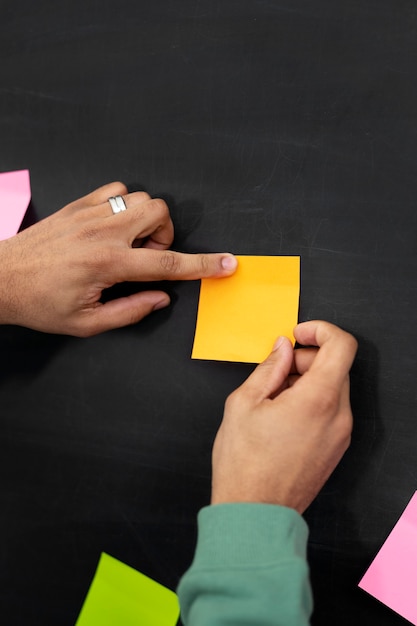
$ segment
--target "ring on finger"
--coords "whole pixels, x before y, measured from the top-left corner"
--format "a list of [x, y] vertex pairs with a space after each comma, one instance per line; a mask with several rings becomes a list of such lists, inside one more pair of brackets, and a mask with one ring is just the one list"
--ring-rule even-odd
[[110, 197], [109, 196], [108, 201], [110, 204], [113, 214], [116, 214], [126, 210], [127, 208], [126, 204], [122, 196], [116, 196], [114, 197]]

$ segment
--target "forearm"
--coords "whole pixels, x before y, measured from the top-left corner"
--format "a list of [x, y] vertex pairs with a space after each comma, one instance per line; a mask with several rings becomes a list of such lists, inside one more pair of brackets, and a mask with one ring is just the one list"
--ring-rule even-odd
[[312, 606], [311, 595], [306, 558], [307, 528], [302, 518], [293, 510], [273, 505], [253, 504], [226, 504], [207, 507], [199, 513], [199, 537], [193, 564], [183, 577], [178, 588], [183, 622], [186, 626], [222, 626], [228, 624], [267, 626], [304, 626], [308, 624]]

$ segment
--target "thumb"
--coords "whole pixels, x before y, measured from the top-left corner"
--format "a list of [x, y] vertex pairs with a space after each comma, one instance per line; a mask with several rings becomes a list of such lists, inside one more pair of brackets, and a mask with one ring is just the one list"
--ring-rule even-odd
[[170, 300], [169, 295], [161, 291], [145, 291], [125, 297], [118, 298], [110, 301], [94, 309], [91, 313], [91, 317], [82, 330], [83, 336], [92, 336], [113, 329], [137, 323], [153, 311], [166, 307], [170, 304]]
[[262, 363], [260, 363], [240, 388], [249, 398], [253, 404], [257, 404], [268, 398], [274, 396], [280, 389], [287, 379], [290, 372], [293, 361], [293, 347], [290, 340], [286, 337], [279, 337], [275, 343], [271, 353]]

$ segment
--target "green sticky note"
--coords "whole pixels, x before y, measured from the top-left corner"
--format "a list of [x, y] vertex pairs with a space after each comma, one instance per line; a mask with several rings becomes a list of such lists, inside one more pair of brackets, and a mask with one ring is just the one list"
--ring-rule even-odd
[[178, 599], [175, 593], [141, 573], [103, 552], [94, 577], [75, 626], [176, 626], [180, 614]]

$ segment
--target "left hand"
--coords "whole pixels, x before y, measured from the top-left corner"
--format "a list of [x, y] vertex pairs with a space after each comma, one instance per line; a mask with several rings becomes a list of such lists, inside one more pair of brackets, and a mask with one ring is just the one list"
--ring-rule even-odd
[[[173, 241], [174, 230], [167, 205], [160, 199], [153, 199], [145, 192], [129, 193], [123, 183], [111, 183], [74, 202], [10, 239], [0, 242], [0, 323], [21, 325], [45, 332], [89, 336], [114, 328], [138, 322], [151, 312], [168, 305], [170, 301], [168, 294], [158, 290], [145, 291], [104, 303], [100, 301], [103, 290], [123, 281], [191, 280], [200, 278], [228, 276], [235, 271], [238, 261], [230, 254], [184, 254], [168, 250]], [[122, 195], [128, 209], [114, 216], [107, 198]]]

